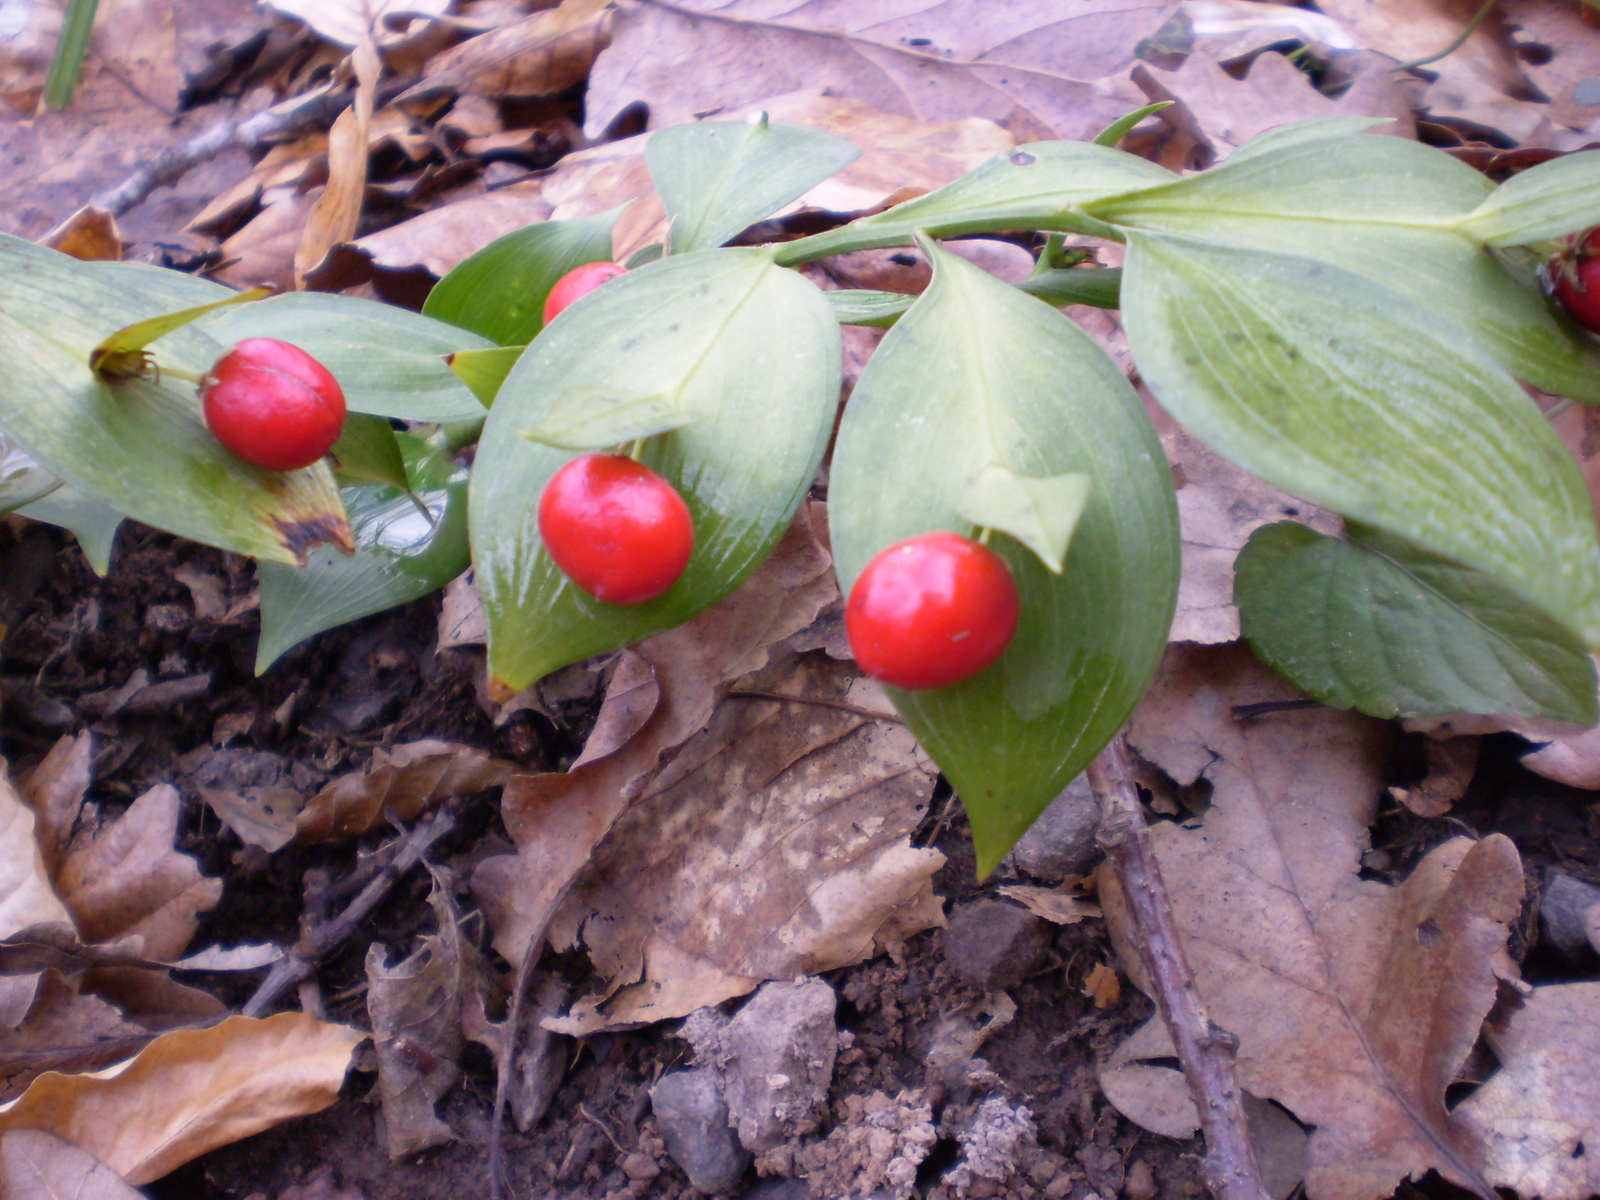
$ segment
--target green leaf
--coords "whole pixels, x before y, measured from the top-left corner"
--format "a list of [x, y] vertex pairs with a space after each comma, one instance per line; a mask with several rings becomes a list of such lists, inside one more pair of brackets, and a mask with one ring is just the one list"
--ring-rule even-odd
[[981, 467], [968, 484], [957, 503], [957, 513], [975, 527], [1007, 533], [1032, 550], [1052, 573], [1061, 574], [1066, 553], [1091, 491], [1091, 476], [1079, 472], [1037, 478], [1019, 475], [1000, 463], [992, 462]]
[[1395, 123], [1394, 119], [1363, 116], [1339, 116], [1301, 120], [1274, 127], [1245, 142], [1228, 157], [1226, 165], [1234, 165], [1250, 159], [1306, 143], [1331, 138], [1357, 135], [1376, 127]]
[[582, 264], [612, 259], [612, 229], [621, 207], [606, 213], [582, 219], [550, 221], [532, 225], [501, 237], [459, 264], [433, 287], [422, 309], [424, 315], [473, 331], [501, 346], [525, 345], [543, 328], [543, 308], [549, 291], [560, 278]]
[[0, 513], [8, 512], [33, 502], [62, 486], [61, 480], [39, 465], [37, 461], [0, 430]]
[[[325, 464], [283, 474], [254, 468], [225, 451], [204, 425], [195, 386], [172, 380], [134, 379], [112, 384], [88, 369], [88, 353], [108, 332], [164, 311], [161, 301], [121, 286], [111, 275], [59, 253], [0, 235], [0, 379], [0, 426], [43, 467], [88, 495], [133, 518], [190, 539], [254, 557], [294, 563], [311, 544], [348, 538], [348, 527], [339, 494]], [[198, 375], [210, 368], [224, 348], [195, 323], [170, 333], [158, 342], [157, 363]]]
[[821, 130], [797, 124], [769, 122], [764, 112], [756, 122], [691, 122], [653, 132], [646, 146], [647, 164], [669, 218], [669, 247], [675, 255], [718, 246], [790, 203], [858, 158], [862, 152], [849, 142]]
[[483, 405], [443, 359], [458, 350], [484, 348], [490, 343], [473, 333], [394, 306], [335, 294], [299, 292], [217, 312], [196, 324], [225, 346], [250, 337], [272, 337], [297, 345], [329, 368], [339, 382], [350, 411], [411, 421], [454, 422], [483, 416]]
[[678, 393], [627, 396], [603, 389], [588, 390], [580, 385], [554, 397], [538, 425], [522, 432], [523, 437], [550, 447], [566, 450], [599, 450], [681, 428], [696, 419]]
[[918, 229], [939, 238], [1003, 230], [1079, 230], [1084, 225], [1079, 207], [1087, 202], [1169, 183], [1177, 176], [1143, 158], [1091, 143], [1052, 141], [1021, 145], [942, 188], [840, 228], [779, 246], [777, 253], [780, 263], [794, 264], [848, 251], [909, 244]]
[[43, 96], [46, 107], [62, 110], [69, 104], [76, 87], [89, 43], [98, 7], [98, 0], [68, 0], [44, 87]]
[[[732, 591], [769, 553], [808, 490], [831, 430], [839, 391], [840, 333], [821, 292], [797, 273], [777, 268], [765, 249], [718, 249], [662, 259], [599, 288], [529, 347], [505, 382], [486, 423], [472, 475], [470, 516], [477, 580], [488, 620], [490, 669], [494, 677], [516, 690], [562, 665], [636, 641], [682, 622]], [[521, 437], [573, 391], [605, 395], [674, 395], [693, 422], [647, 441], [641, 458], [682, 492], [695, 521], [696, 549], [684, 574], [664, 596], [637, 606], [610, 606], [581, 593], [554, 566], [539, 541], [535, 507], [550, 476], [574, 456]]]
[[903, 313], [908, 310], [916, 297], [906, 294], [865, 289], [839, 289], [823, 293], [839, 324], [882, 327], [894, 324]]
[[352, 413], [346, 417], [338, 439], [330, 449], [335, 472], [349, 479], [380, 483], [405, 490], [409, 485], [405, 465], [394, 430], [387, 419]]
[[1600, 351], [1571, 321], [1554, 313], [1527, 268], [1504, 262], [1453, 227], [1494, 188], [1482, 175], [1440, 152], [1403, 139], [1378, 136], [1327, 137], [1241, 160], [1237, 153], [1225, 166], [1168, 185], [1086, 206], [1092, 215], [1123, 227], [1185, 234], [1222, 244], [1303, 256], [1341, 267], [1390, 288], [1455, 325], [1490, 351], [1514, 375], [1558, 394], [1600, 403]]
[[259, 287], [194, 306], [136, 322], [107, 336], [90, 351], [89, 366], [103, 376], [114, 379], [129, 378], [142, 374], [145, 369], [144, 349], [159, 338], [224, 306], [258, 300], [270, 294], [271, 289]]
[[467, 470], [453, 462], [449, 452], [405, 433], [397, 436], [411, 492], [379, 484], [360, 484], [343, 489], [355, 534], [356, 555], [347, 557], [323, 548], [313, 552], [302, 570], [271, 563], [260, 563], [261, 631], [255, 668], [259, 675], [287, 650], [318, 632], [418, 599], [444, 586], [467, 568]]
[[1526, 245], [1577, 233], [1600, 224], [1600, 151], [1591, 150], [1558, 157], [1514, 176], [1495, 189], [1479, 206], [1459, 222], [1458, 227], [1468, 235], [1496, 247]]
[[1164, 649], [1175, 603], [1179, 560], [1177, 515], [1170, 471], [1143, 405], [1115, 364], [1071, 320], [951, 254], [933, 249], [934, 279], [926, 293], [883, 339], [855, 389], [840, 426], [830, 477], [830, 522], [838, 576], [846, 594], [870, 558], [895, 541], [940, 528], [971, 536], [976, 525], [959, 511], [972, 480], [991, 463], [1027, 480], [1081, 474], [1094, 479], [1061, 574], [1052, 574], [1032, 551], [1002, 534], [989, 543], [1011, 566], [1023, 601], [1019, 631], [999, 663], [958, 686], [930, 691], [890, 690], [896, 708], [960, 793], [973, 824], [980, 874], [989, 872], [1041, 811], [1115, 733], [1146, 688]]
[[196, 275], [137, 262], [99, 262], [92, 264], [92, 269], [123, 287], [130, 288], [160, 301], [163, 312], [212, 303], [238, 295], [234, 289]]
[[1121, 268], [1068, 268], [1046, 270], [1019, 284], [1020, 289], [1056, 307], [1079, 304], [1108, 308], [1120, 307]]
[[1139, 371], [1163, 405], [1179, 422], [1221, 454], [1274, 485], [1498, 578], [1563, 621], [1590, 645], [1600, 645], [1600, 549], [1590, 499], [1575, 461], [1525, 392], [1473, 342], [1393, 292], [1321, 262], [1162, 235], [1132, 234], [1125, 268], [1123, 320]]
[[[109, 569], [116, 533], [124, 518], [122, 514], [68, 485], [63, 485], [47, 495], [16, 511], [18, 515], [67, 529], [75, 536], [92, 569], [99, 575], [105, 575]], [[329, 548], [326, 553], [337, 553]]]
[[464, 382], [486, 408], [491, 406], [503, 382], [526, 347], [521, 344], [483, 349], [458, 351], [445, 356], [446, 363]]
[[1598, 719], [1595, 664], [1573, 633], [1494, 578], [1374, 529], [1351, 525], [1348, 540], [1327, 537], [1289, 521], [1258, 528], [1237, 559], [1234, 592], [1245, 634], [1260, 657], [1317, 700], [1382, 718], [1434, 716], [1456, 711], [1547, 718], [1590, 725]]
[[1108, 125], [1092, 139], [1093, 144], [1113, 148], [1136, 126], [1146, 118], [1171, 106], [1175, 101], [1160, 101], [1142, 107], [1127, 114]]

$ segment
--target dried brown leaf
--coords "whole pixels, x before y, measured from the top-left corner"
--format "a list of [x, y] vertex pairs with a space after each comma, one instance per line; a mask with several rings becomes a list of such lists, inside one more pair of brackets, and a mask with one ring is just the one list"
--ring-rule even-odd
[[877, 0], [862, 0], [843, 6], [820, 0], [636, 0], [619, 10], [611, 47], [595, 63], [586, 103], [587, 131], [595, 137], [630, 103], [645, 101], [657, 128], [734, 109], [803, 87], [820, 87], [899, 115], [933, 123], [980, 116], [1001, 125], [1019, 141], [1049, 138], [1085, 139], [1142, 102], [1125, 78], [1137, 42], [1160, 26], [1166, 6], [1145, 0], [1114, 0], [1088, 7], [1070, 0], [978, 5], [952, 0], [906, 7]]
[[0, 1136], [0, 1176], [8, 1200], [139, 1200], [141, 1195], [107, 1165], [71, 1143], [49, 1132], [25, 1128], [12, 1130]]
[[114, 217], [106, 209], [85, 205], [40, 239], [40, 243], [82, 261], [121, 261], [123, 245]]
[[372, 41], [364, 32], [352, 56], [358, 82], [352, 102], [336, 119], [328, 135], [328, 182], [311, 209], [293, 262], [297, 289], [305, 287], [305, 277], [319, 267], [335, 245], [354, 239], [364, 203], [368, 171], [368, 132], [372, 119], [376, 87], [384, 66]]
[[327, 40], [352, 49], [369, 36], [381, 44], [398, 41], [405, 36], [408, 21], [399, 20], [399, 29], [390, 28], [389, 16], [421, 17], [442, 15], [450, 9], [452, 0], [270, 0], [270, 6], [280, 12], [299, 19]]
[[316, 188], [304, 193], [281, 187], [262, 197], [265, 207], [247, 224], [222, 243], [221, 251], [225, 264], [214, 273], [219, 281], [239, 289], [265, 285], [287, 292], [295, 287], [294, 260], [312, 207], [322, 190]]
[[[1239, 648], [1174, 647], [1131, 725], [1130, 739], [1139, 753], [1185, 784], [1203, 777], [1213, 786], [1213, 801], [1199, 829], [1162, 824], [1150, 831], [1205, 1006], [1214, 1021], [1239, 1036], [1238, 1080], [1250, 1093], [1281, 1102], [1315, 1131], [1310, 1142], [1307, 1193], [1311, 1200], [1370, 1200], [1391, 1194], [1399, 1181], [1434, 1169], [1460, 1185], [1486, 1190], [1476, 1144], [1445, 1111], [1444, 1096], [1476, 1039], [1502, 980], [1516, 977], [1505, 951], [1506, 927], [1519, 911], [1523, 888], [1521, 863], [1511, 841], [1495, 834], [1476, 844], [1462, 837], [1435, 848], [1397, 888], [1359, 878], [1360, 864], [1391, 739], [1385, 726], [1360, 716], [1320, 709], [1283, 711], [1249, 722], [1235, 721], [1231, 706], [1294, 698], [1294, 692]], [[1125, 965], [1139, 979], [1120, 896], [1113, 877], [1102, 879], [1101, 896]], [[1120, 1105], [1116, 1071], [1162, 1055], [1148, 1050], [1166, 1034], [1155, 1028], [1137, 1056], [1121, 1048], [1105, 1072], [1108, 1094]]]
[[290, 788], [262, 786], [243, 788], [237, 791], [205, 787], [198, 788], [201, 796], [221, 821], [244, 843], [273, 853], [293, 840], [297, 832], [297, 822], [308, 800], [302, 794]]
[[398, 99], [397, 103], [441, 92], [470, 93], [485, 97], [553, 95], [586, 78], [597, 55], [609, 44], [610, 28], [609, 0], [565, 0], [559, 6], [534, 13], [514, 23], [500, 27], [435, 56], [421, 82]]
[[1427, 775], [1413, 787], [1390, 787], [1390, 795], [1420, 817], [1428, 818], [1440, 816], [1449, 811], [1465, 794], [1477, 766], [1480, 740], [1473, 735], [1426, 741]]
[[1517, 41], [1533, 51], [1519, 58], [1523, 72], [1548, 99], [1548, 103], [1528, 107], [1547, 117], [1556, 127], [1551, 142], [1558, 149], [1574, 149], [1594, 141], [1595, 107], [1577, 86], [1585, 80], [1600, 77], [1600, 32], [1593, 7], [1580, 3], [1550, 3], [1546, 0], [1502, 0], [1496, 8], [1506, 25], [1517, 30]]
[[999, 893], [1017, 901], [1038, 916], [1059, 925], [1077, 924], [1087, 918], [1100, 918], [1103, 914], [1098, 906], [1089, 902], [1075, 889], [1057, 889], [1020, 885], [999, 887]]
[[57, 871], [67, 851], [90, 780], [91, 736], [86, 729], [79, 735], [62, 737], [38, 764], [21, 779], [20, 788], [22, 797], [33, 811], [37, 822], [35, 837], [47, 868], [52, 874]]
[[128, 1063], [97, 1075], [45, 1074], [34, 1080], [22, 1097], [0, 1114], [0, 1132], [28, 1128], [50, 1131], [98, 1158], [133, 1185], [157, 1179], [200, 1154], [298, 1116], [321, 1111], [337, 1099], [353, 1049], [366, 1035], [348, 1027], [325, 1023], [303, 1013], [284, 1013], [263, 1019], [233, 1017], [209, 1029], [177, 1031], [160, 1036]]
[[375, 751], [370, 767], [334, 779], [306, 803], [297, 820], [297, 837], [310, 842], [348, 839], [365, 833], [383, 824], [386, 814], [409, 823], [447, 800], [498, 786], [526, 772], [523, 768], [466, 745], [427, 739]]
[[[71, 917], [54, 890], [46, 862], [36, 840], [36, 817], [9, 781], [4, 760], [0, 758], [0, 937], [7, 938], [32, 926], [71, 922]], [[37, 972], [0, 977], [0, 1028], [11, 1029], [23, 1021], [33, 1003], [39, 980]]]
[[700, 617], [645, 642], [620, 657], [595, 728], [584, 753], [569, 772], [521, 777], [508, 782], [501, 811], [519, 854], [486, 859], [473, 874], [473, 891], [489, 917], [496, 950], [511, 963], [519, 963], [530, 947], [541, 945], [549, 920], [598, 842], [659, 769], [663, 758], [706, 725], [723, 690], [733, 680], [765, 665], [774, 645], [808, 625], [837, 593], [829, 569], [832, 561], [813, 531], [812, 506], [805, 507], [768, 560], [732, 595]]
[[1600, 1192], [1600, 1158], [1593, 1150], [1600, 1142], [1600, 1075], [1594, 1067], [1600, 1059], [1600, 983], [1586, 982], [1536, 988], [1502, 1028], [1490, 1025], [1487, 1038], [1502, 1068], [1459, 1106], [1453, 1117], [1484, 1146], [1485, 1174], [1496, 1187], [1510, 1188], [1526, 1200], [1586, 1200]]

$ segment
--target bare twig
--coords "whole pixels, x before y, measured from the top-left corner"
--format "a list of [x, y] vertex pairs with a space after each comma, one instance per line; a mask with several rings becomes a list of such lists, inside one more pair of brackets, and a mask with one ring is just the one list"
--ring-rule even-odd
[[399, 851], [335, 918], [325, 923], [311, 921], [298, 943], [274, 965], [255, 993], [241, 1010], [244, 1016], [259, 1017], [282, 995], [311, 977], [318, 963], [347, 939], [403, 875], [423, 859], [434, 844], [455, 827], [455, 809], [446, 806], [414, 828], [404, 839]]
[[1267, 1200], [1234, 1072], [1237, 1037], [1211, 1024], [1202, 1006], [1174, 921], [1171, 901], [1148, 841], [1148, 831], [1130, 773], [1125, 737], [1120, 732], [1087, 769], [1089, 781], [1101, 811], [1099, 841], [1113, 859], [1157, 1004], [1174, 1042], [1208, 1147], [1204, 1170], [1207, 1185], [1217, 1200]]

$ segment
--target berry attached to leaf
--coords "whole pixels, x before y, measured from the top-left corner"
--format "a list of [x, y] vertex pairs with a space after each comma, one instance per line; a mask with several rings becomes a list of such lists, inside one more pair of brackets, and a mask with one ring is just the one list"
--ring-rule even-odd
[[614, 262], [594, 262], [579, 266], [561, 277], [548, 293], [543, 310], [543, 321], [546, 326], [558, 315], [579, 298], [596, 289], [609, 280], [626, 272], [626, 268]]
[[338, 439], [347, 412], [343, 394], [337, 380], [323, 365], [295, 345], [272, 338], [252, 338], [241, 341], [221, 357], [201, 383], [201, 397], [207, 426], [228, 451], [249, 463], [268, 470], [287, 471], [309, 466], [319, 460]]
[[537, 508], [540, 537], [557, 566], [581, 589], [600, 600], [621, 605], [643, 603], [666, 593], [683, 573], [694, 547], [694, 524], [684, 499], [667, 480], [640, 462], [623, 455], [591, 453], [576, 458], [557, 471], [546, 486]]
[[878, 680], [905, 689], [945, 688], [978, 674], [1000, 658], [1016, 631], [1020, 610], [1019, 594], [1009, 569], [1001, 557], [978, 541], [940, 530], [890, 545], [867, 564], [851, 591], [846, 611], [846, 629], [851, 649], [861, 669]]
[[1591, 331], [1600, 333], [1600, 227], [1571, 240], [1574, 244], [1560, 252], [1550, 261], [1549, 268], [1556, 295], [1564, 309], [1577, 321]]

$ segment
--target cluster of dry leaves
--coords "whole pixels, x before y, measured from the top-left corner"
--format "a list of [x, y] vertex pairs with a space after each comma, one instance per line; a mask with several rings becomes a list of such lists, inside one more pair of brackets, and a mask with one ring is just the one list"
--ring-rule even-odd
[[[789, 218], [839, 220], [941, 185], [1022, 140], [1085, 137], [1151, 99], [1176, 102], [1124, 144], [1175, 169], [1206, 167], [1261, 130], [1303, 117], [1369, 114], [1483, 160], [1499, 145], [1571, 150], [1600, 132], [1600, 37], [1591, 12], [1570, 0], [1504, 0], [1456, 52], [1416, 73], [1391, 68], [1444, 49], [1478, 7], [1458, 0], [1321, 0], [1317, 10], [1241, 0], [1042, 0], [1026, 3], [757, 0], [273, 0], [267, 18], [247, 1], [108, 0], [74, 108], [0, 127], [0, 151], [25, 166], [0, 181], [0, 225], [92, 257], [119, 257], [126, 237], [232, 283], [335, 288], [403, 300], [499, 235], [531, 223], [626, 208], [616, 228], [618, 258], [659, 239], [663, 214], [644, 165], [645, 128], [758, 112], [835, 131], [863, 148], [858, 162], [796, 203]], [[935, 769], [843, 652], [822, 505], [811, 504], [762, 571], [715, 611], [596, 667], [571, 667], [499, 709], [547, 706], [603, 670], [604, 704], [583, 755], [568, 773], [538, 775], [469, 747], [429, 741], [395, 746], [311, 796], [284, 787], [205, 790], [203, 800], [239, 841], [269, 855], [290, 844], [356, 839], [496, 787], [514, 851], [483, 859], [465, 881], [434, 867], [437, 931], [397, 961], [380, 945], [367, 958], [367, 1006], [390, 1153], [407, 1155], [451, 1136], [434, 1111], [468, 1039], [487, 1045], [512, 1077], [512, 1114], [526, 1128], [549, 1102], [551, 1033], [575, 1036], [683, 1016], [777, 980], [858, 962], [944, 921], [930, 882], [942, 856], [911, 844], [935, 785]], [[1294, 1113], [1277, 1176], [1318, 1200], [1374, 1200], [1429, 1169], [1465, 1187], [1571, 1200], [1600, 1191], [1599, 983], [1525, 986], [1505, 946], [1525, 893], [1517, 849], [1503, 837], [1446, 841], [1397, 886], [1362, 878], [1360, 869], [1397, 730], [1358, 716], [1301, 708], [1241, 721], [1234, 710], [1293, 697], [1239, 645], [1231, 561], [1255, 527], [1288, 516], [1332, 531], [1333, 518], [1245, 476], [1188, 437], [1150, 402], [1179, 484], [1185, 559], [1173, 650], [1130, 735], [1158, 797], [1210, 785], [1210, 807], [1157, 828], [1156, 843], [1210, 1014], [1240, 1037], [1239, 1077], [1251, 1095]], [[229, 947], [180, 958], [221, 885], [172, 848], [180, 796], [159, 786], [110, 821], [91, 803], [87, 732], [0, 790], [0, 1170], [18, 1196], [146, 1183], [205, 1150], [332, 1102], [362, 1032], [305, 1013], [237, 1017], [172, 972], [261, 969], [290, 947]], [[1101, 1085], [1122, 1112], [1153, 1131], [1187, 1137], [1196, 1117], [1158, 1019], [1131, 1036], [1103, 1065]], [[240, 139], [123, 218], [71, 212], [179, 138], [271, 105], [271, 145]], [[581, 946], [600, 985], [574, 1000], [543, 992], [519, 1029], [457, 897], [469, 893], [506, 963]], [[31, 113], [60, 11], [40, 2], [0, 33], [0, 97]], [[1434, 722], [1436, 773], [1399, 797], [1421, 815], [1443, 814], [1464, 790], [1480, 734], [1504, 723]], [[1600, 734], [1519, 726], [1539, 746], [1528, 766], [1576, 786], [1600, 786]], [[915, 255], [862, 253], [814, 269], [819, 283], [917, 291], [927, 276]], [[469, 577], [447, 592], [438, 646], [473, 647], [484, 635]], [[1600, 484], [1600, 428], [1582, 407], [1557, 419], [1592, 481]], [[1067, 891], [1013, 887], [1014, 898], [1058, 922], [1098, 914]], [[1100, 891], [1125, 972], [1141, 981], [1114, 878]], [[1026, 254], [998, 242], [961, 249], [999, 275], [1027, 271]], [[1126, 365], [1114, 314], [1068, 310]], [[859, 371], [878, 334], [847, 329], [848, 360]], [[1321, 88], [1283, 50], [1318, 63]], [[1447, 1107], [1447, 1087], [1481, 1084]]]

